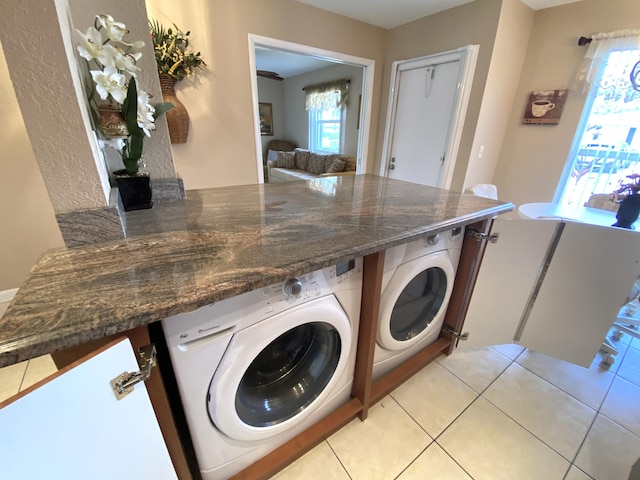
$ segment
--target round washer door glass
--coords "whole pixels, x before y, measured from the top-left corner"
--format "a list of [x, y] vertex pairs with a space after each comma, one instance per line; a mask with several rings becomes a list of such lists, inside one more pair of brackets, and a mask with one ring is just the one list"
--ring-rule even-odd
[[393, 339], [401, 342], [410, 340], [424, 331], [431, 323], [442, 307], [447, 293], [447, 275], [441, 267], [432, 267], [422, 271], [411, 280], [401, 292], [392, 310], [390, 321], [390, 332]]
[[268, 345], [259, 353], [246, 370], [238, 386], [235, 397], [235, 408], [240, 419], [247, 424], [256, 427], [264, 427], [278, 424], [292, 417], [304, 409], [314, 401], [327, 385], [335, 373], [339, 361], [342, 347], [339, 333], [332, 325], [322, 322], [313, 322], [299, 325], [282, 334]]

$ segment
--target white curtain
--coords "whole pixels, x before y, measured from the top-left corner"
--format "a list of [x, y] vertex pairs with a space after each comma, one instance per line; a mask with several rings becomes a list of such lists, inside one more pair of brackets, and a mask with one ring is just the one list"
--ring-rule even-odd
[[[600, 33], [593, 36], [577, 76], [574, 87], [584, 93], [589, 92], [595, 81], [602, 88], [608, 88], [627, 89], [632, 88], [631, 77], [631, 67], [623, 78], [608, 78], [603, 75], [606, 64], [611, 61], [617, 61], [633, 67], [640, 59], [640, 29], [622, 30], [606, 33]], [[615, 57], [608, 54], [616, 52], [626, 52]]]
[[348, 90], [349, 80], [343, 79], [330, 82], [307, 86], [302, 89], [305, 91], [305, 110], [322, 110], [341, 109], [348, 104]]

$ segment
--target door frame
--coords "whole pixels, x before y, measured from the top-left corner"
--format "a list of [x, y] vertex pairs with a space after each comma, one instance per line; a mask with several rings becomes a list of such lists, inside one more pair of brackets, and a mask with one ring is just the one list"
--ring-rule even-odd
[[248, 37], [249, 55], [249, 63], [251, 74], [251, 90], [254, 121], [254, 133], [256, 148], [256, 160], [258, 183], [264, 183], [263, 159], [258, 106], [259, 99], [258, 92], [255, 53], [256, 46], [266, 47], [315, 57], [340, 64], [348, 64], [363, 67], [362, 92], [362, 100], [360, 110], [360, 128], [358, 132], [358, 142], [357, 167], [356, 174], [365, 173], [367, 169], [368, 148], [371, 122], [371, 116], [373, 96], [373, 87], [375, 68], [375, 60], [317, 48], [305, 45], [249, 33]]
[[457, 49], [436, 54], [405, 60], [394, 61], [392, 65], [390, 88], [388, 98], [387, 116], [385, 124], [385, 131], [379, 175], [387, 177], [390, 169], [388, 169], [392, 146], [392, 136], [395, 126], [399, 79], [399, 73], [406, 70], [459, 61], [461, 66], [459, 72], [457, 89], [445, 147], [444, 173], [441, 177], [438, 187], [446, 189], [450, 188], [457, 157], [473, 81], [477, 60], [479, 45], [468, 45]]

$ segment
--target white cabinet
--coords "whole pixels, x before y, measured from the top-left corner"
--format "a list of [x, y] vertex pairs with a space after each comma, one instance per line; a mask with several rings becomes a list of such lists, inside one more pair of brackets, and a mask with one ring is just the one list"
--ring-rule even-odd
[[469, 333], [469, 339], [460, 346], [490, 345], [516, 342], [533, 350], [586, 367], [592, 362], [640, 270], [640, 235], [634, 231], [567, 221], [548, 220], [496, 219], [491, 231], [500, 233], [498, 242], [487, 246], [466, 318], [463, 331]]
[[130, 394], [118, 401], [110, 384], [111, 380], [124, 372], [136, 372], [139, 368], [129, 340], [125, 338], [96, 353], [72, 368], [62, 370], [53, 376], [0, 406], [0, 451], [0, 470], [3, 478], [31, 480], [50, 479], [102, 479], [109, 480], [130, 478], [172, 480], [177, 477], [166, 447], [144, 383], [137, 383]]

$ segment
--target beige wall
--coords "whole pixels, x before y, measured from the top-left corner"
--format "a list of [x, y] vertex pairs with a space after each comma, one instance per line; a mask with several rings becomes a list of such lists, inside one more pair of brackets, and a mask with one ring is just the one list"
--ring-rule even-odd
[[61, 246], [63, 243], [47, 193], [34, 156], [10, 79], [3, 51], [0, 51], [0, 102], [3, 107], [0, 111], [0, 145], [2, 149], [2, 175], [0, 175], [0, 244], [0, 291], [19, 287], [36, 260], [46, 249]]
[[485, 89], [472, 146], [464, 183], [464, 188], [477, 184], [492, 183], [494, 174], [516, 92], [527, 49], [535, 12], [518, 0], [504, 0], [503, 2]]
[[[191, 117], [190, 138], [186, 144], [173, 146], [176, 169], [183, 178], [187, 189], [251, 183], [257, 182], [254, 124], [249, 65], [248, 33], [250, 33], [355, 56], [376, 60], [375, 84], [373, 93], [372, 126], [378, 125], [379, 102], [384, 51], [387, 34], [385, 30], [318, 9], [292, 0], [216, 0], [212, 1], [192, 0], [177, 2], [170, 0], [147, 0], [149, 16], [169, 25], [174, 22], [185, 31], [191, 30], [193, 43], [210, 67], [193, 82], [187, 80], [177, 86], [178, 95], [187, 108]], [[371, 135], [369, 150], [372, 156], [375, 149], [375, 135]]]
[[536, 12], [530, 42], [510, 118], [505, 139], [494, 178], [502, 199], [519, 204], [530, 202], [551, 202], [566, 160], [584, 104], [584, 96], [571, 90], [559, 126], [522, 125], [521, 120], [529, 93], [533, 90], [562, 89], [569, 88], [586, 51], [584, 47], [579, 47], [576, 42], [580, 36], [626, 28], [638, 28], [640, 21], [640, 3], [636, 0], [585, 0], [585, 1]]
[[464, 180], [478, 118], [491, 58], [501, 8], [502, 0], [477, 0], [468, 4], [433, 15], [390, 30], [385, 61], [382, 107], [378, 129], [375, 163], [375, 173], [379, 172], [384, 134], [387, 100], [390, 82], [390, 69], [393, 61], [409, 59], [447, 51], [473, 44], [480, 45], [476, 69], [466, 118], [463, 129], [458, 156], [451, 186], [452, 190], [462, 190]]

